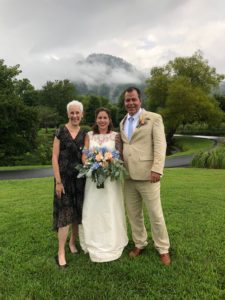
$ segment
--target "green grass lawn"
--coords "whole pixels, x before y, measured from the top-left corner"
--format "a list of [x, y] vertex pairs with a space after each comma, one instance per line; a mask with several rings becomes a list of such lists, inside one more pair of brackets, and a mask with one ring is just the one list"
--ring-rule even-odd
[[[224, 230], [225, 208], [225, 189], [224, 184], [225, 170], [217, 170], [195, 169], [187, 169], [166, 169], [162, 181], [162, 202], [171, 242], [172, 265], [168, 268], [162, 265], [156, 252], [149, 233], [149, 244], [142, 256], [132, 260], [128, 258], [128, 253], [132, 246], [130, 228], [129, 233], [130, 242], [119, 260], [107, 263], [92, 263], [86, 254], [75, 255], [69, 254], [67, 249], [67, 258], [69, 265], [68, 269], [61, 270], [55, 265], [54, 256], [57, 251], [57, 239], [55, 233], [51, 230], [52, 212], [52, 202], [53, 178], [22, 180], [0, 181], [0, 266], [0, 299], [107, 299], [172, 299], [198, 299], [202, 300], [225, 299], [225, 237]], [[146, 225], [150, 234], [148, 221], [146, 217]]]
[[32, 165], [30, 166], [4, 166], [0, 167], [0, 171], [8, 171], [19, 170], [23, 170], [38, 169], [49, 168], [52, 166], [50, 165]]
[[[171, 157], [189, 155], [193, 154], [201, 150], [206, 150], [214, 146], [214, 141], [201, 138], [197, 138], [184, 136], [177, 136], [179, 137], [175, 137], [175, 144], [181, 151], [169, 156], [169, 158]], [[48, 168], [52, 166], [50, 165], [35, 165], [31, 166], [7, 166], [9, 167], [4, 166], [0, 167], [0, 171], [5, 170], [25, 170], [29, 169]]]
[[213, 147], [215, 143], [213, 140], [206, 139], [202, 138], [198, 138], [185, 136], [177, 136], [174, 138], [175, 142], [175, 146], [179, 148], [181, 150], [169, 156], [172, 157], [179, 156], [190, 155], [194, 154], [200, 151], [200, 150], [204, 151], [209, 149]]

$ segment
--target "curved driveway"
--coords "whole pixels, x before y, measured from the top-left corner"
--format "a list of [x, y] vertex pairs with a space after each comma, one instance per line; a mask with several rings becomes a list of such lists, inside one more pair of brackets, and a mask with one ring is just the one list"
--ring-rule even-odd
[[0, 172], [0, 180], [21, 179], [38, 178], [49, 177], [53, 176], [53, 173], [52, 168], [44, 168], [42, 169], [23, 170], [1, 171]]
[[[4, 171], [0, 171], [0, 180], [21, 179], [38, 178], [49, 177], [53, 176], [53, 173], [52, 168], [42, 168], [44, 169], [23, 170]], [[167, 158], [165, 164], [165, 168], [189, 167], [192, 160], [193, 155], [187, 155], [189, 156], [185, 156], [171, 157]], [[224, 139], [224, 137], [206, 136], [192, 136], [195, 137], [210, 139], [215, 140], [216, 144], [219, 140]]]
[[[51, 177], [53, 174], [52, 168], [45, 168], [41, 169], [23, 170], [2, 171], [0, 171], [0, 180], [22, 179], [35, 178]], [[176, 167], [187, 167], [189, 166], [192, 159], [192, 156], [182, 156], [178, 157], [173, 157], [166, 159], [165, 167], [167, 168]]]

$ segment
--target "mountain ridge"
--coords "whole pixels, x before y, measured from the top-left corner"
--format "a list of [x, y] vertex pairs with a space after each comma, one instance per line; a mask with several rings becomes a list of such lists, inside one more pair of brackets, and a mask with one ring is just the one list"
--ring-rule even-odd
[[127, 87], [133, 85], [138, 86], [142, 92], [144, 91], [145, 83], [146, 78], [143, 72], [139, 70], [133, 65], [121, 58], [109, 54], [99, 53], [92, 53], [83, 60], [79, 60], [76, 65], [80, 68], [83, 76], [79, 81], [74, 82], [75, 86], [78, 93], [83, 95], [92, 94], [99, 96], [103, 96], [107, 98], [113, 102], [117, 102], [123, 90]]

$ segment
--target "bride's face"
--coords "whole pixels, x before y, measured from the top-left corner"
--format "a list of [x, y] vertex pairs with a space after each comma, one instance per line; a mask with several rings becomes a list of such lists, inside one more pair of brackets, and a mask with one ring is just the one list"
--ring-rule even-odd
[[110, 120], [108, 114], [104, 111], [100, 111], [97, 116], [96, 121], [96, 123], [99, 129], [99, 131], [107, 131], [108, 129], [109, 123], [110, 125]]

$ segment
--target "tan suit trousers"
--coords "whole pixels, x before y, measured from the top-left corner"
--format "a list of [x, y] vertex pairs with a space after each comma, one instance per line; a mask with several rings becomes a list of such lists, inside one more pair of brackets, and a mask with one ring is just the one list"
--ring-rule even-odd
[[149, 215], [150, 220], [152, 237], [154, 242], [154, 246], [160, 254], [168, 253], [169, 251], [170, 244], [167, 230], [163, 214], [160, 197], [160, 182], [154, 183], [150, 183], [150, 181], [141, 181], [129, 179], [125, 181], [125, 199], [128, 216], [132, 231], [132, 237], [136, 247], [143, 249], [147, 244], [147, 232], [144, 224], [143, 207], [143, 203], [145, 204]]

